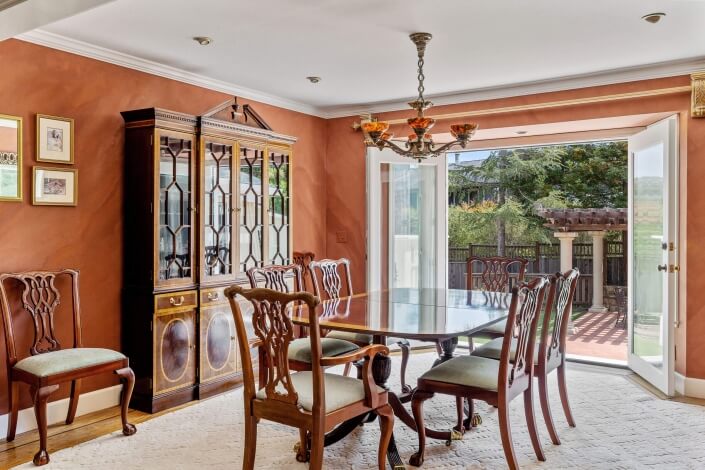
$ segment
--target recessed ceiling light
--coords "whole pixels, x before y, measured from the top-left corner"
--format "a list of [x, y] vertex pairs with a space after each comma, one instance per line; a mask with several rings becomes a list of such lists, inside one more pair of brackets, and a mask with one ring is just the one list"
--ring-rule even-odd
[[193, 40], [199, 43], [200, 45], [205, 46], [209, 45], [213, 42], [212, 38], [203, 36], [196, 36], [198, 37], [193, 37]]
[[315, 76], [310, 76], [306, 77], [307, 80], [314, 84], [318, 83], [321, 81], [321, 77]]
[[527, 134], [527, 131], [523, 130], [519, 130], [521, 131], [516, 131], [516, 134], [520, 135], [524, 135]]
[[654, 24], [659, 22], [662, 18], [666, 16], [666, 14], [661, 12], [656, 12], [658, 13], [651, 13], [643, 16], [642, 19], [650, 23]]

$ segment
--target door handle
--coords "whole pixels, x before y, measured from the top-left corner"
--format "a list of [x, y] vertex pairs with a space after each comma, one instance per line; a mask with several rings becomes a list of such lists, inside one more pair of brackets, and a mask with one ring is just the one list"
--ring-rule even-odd
[[666, 264], [662, 264], [664, 265], [658, 265], [658, 271], [662, 271], [667, 272], [668, 270], [668, 265]]

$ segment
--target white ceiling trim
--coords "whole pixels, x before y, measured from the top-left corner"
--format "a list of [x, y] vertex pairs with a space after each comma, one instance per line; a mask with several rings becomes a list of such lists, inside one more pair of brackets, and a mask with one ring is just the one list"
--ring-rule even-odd
[[[121, 66], [132, 69], [283, 108], [323, 118], [335, 118], [409, 109], [407, 102], [412, 99], [347, 106], [319, 107], [281, 97], [268, 93], [186, 71], [180, 69], [80, 41], [39, 29], [16, 36], [17, 39]], [[437, 105], [442, 105], [481, 101], [552, 92], [683, 75], [705, 70], [705, 56], [689, 59], [580, 75], [473, 90], [428, 97]]]
[[[583, 88], [644, 80], [670, 77], [689, 74], [700, 71], [705, 70], [705, 56], [689, 59], [614, 70], [559, 78], [479, 89], [475, 90], [428, 97], [436, 106], [490, 100]], [[324, 108], [328, 118], [360, 115], [369, 113], [374, 114], [391, 111], [410, 110], [408, 103], [414, 99], [410, 98], [405, 100], [382, 102], [365, 105], [330, 107]]]
[[39, 29], [16, 36], [17, 39], [90, 58], [128, 68], [190, 84], [290, 110], [324, 118], [327, 117], [322, 110], [314, 106], [270, 94], [190, 72], [180, 69], [80, 41]]

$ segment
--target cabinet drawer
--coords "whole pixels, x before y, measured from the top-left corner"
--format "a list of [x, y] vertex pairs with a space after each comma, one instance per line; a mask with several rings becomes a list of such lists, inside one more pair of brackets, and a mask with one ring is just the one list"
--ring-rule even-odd
[[213, 305], [228, 304], [228, 300], [224, 293], [226, 287], [222, 287], [216, 288], [202, 290], [201, 293], [200, 305], [205, 308]]
[[155, 296], [155, 310], [158, 312], [162, 311], [183, 310], [191, 309], [197, 307], [198, 303], [197, 291], [183, 291], [166, 294], [162, 294]]

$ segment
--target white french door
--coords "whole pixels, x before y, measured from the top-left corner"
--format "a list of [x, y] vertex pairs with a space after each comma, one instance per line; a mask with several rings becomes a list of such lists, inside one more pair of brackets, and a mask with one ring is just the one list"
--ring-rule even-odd
[[368, 291], [377, 291], [392, 288], [446, 288], [447, 234], [447, 168], [445, 156], [430, 159], [420, 164], [408, 158], [400, 156], [389, 150], [368, 149], [367, 161], [368, 227], [367, 239]]
[[674, 394], [674, 322], [676, 318], [678, 270], [677, 259], [678, 243], [678, 147], [677, 120], [675, 116], [658, 122], [629, 138], [629, 221], [630, 237], [628, 245], [628, 327], [629, 367], [668, 396]]

